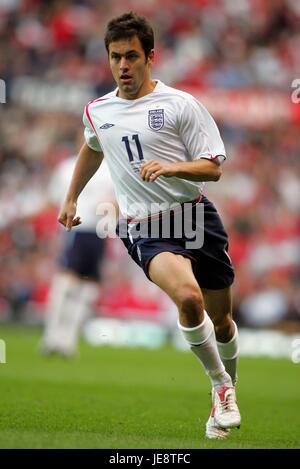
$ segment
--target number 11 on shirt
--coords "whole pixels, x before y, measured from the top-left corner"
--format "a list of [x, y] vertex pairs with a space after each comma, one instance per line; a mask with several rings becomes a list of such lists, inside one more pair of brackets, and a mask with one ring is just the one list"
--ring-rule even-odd
[[[135, 143], [137, 148], [138, 156], [140, 161], [144, 160], [142, 148], [140, 143], [138, 134], [133, 134], [132, 137], [132, 141], [133, 139]], [[130, 144], [129, 138], [128, 136], [124, 136], [123, 138], [122, 136], [122, 140], [125, 144], [126, 149], [128, 156], [129, 160], [131, 163], [134, 159], [131, 149]]]

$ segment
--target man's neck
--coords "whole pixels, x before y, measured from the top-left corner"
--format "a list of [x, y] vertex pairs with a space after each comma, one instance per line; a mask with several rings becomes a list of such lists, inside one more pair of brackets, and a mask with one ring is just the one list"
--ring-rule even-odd
[[123, 97], [121, 96], [120, 95], [120, 91], [118, 88], [116, 95], [122, 99], [133, 100], [141, 98], [153, 92], [157, 84], [157, 81], [151, 79], [147, 85], [147, 86], [144, 91], [143, 91], [138, 95], [133, 97], [129, 96], [128, 95]]

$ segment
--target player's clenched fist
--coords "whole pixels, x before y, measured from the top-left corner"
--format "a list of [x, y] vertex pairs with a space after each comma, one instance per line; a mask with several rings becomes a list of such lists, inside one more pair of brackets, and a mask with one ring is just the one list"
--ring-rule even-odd
[[168, 177], [174, 176], [175, 172], [175, 163], [167, 163], [154, 160], [150, 160], [147, 162], [142, 164], [140, 168], [141, 177], [144, 181], [151, 182], [155, 181], [159, 176], [163, 176]]
[[72, 229], [73, 225], [74, 226], [80, 225], [82, 223], [80, 218], [79, 216], [75, 217], [76, 213], [77, 206], [76, 202], [73, 202], [65, 201], [59, 213], [58, 220], [58, 222], [65, 226], [68, 232]]

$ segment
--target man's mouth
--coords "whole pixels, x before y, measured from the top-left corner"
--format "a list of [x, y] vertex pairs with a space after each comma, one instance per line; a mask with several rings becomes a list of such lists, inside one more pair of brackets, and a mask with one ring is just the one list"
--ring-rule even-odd
[[131, 80], [132, 78], [132, 77], [126, 74], [124, 74], [120, 76], [120, 80], [123, 82], [127, 82]]

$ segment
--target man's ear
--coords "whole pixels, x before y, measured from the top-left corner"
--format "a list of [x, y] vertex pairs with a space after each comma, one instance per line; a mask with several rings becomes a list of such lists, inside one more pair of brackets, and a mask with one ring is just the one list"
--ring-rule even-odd
[[147, 62], [150, 64], [154, 63], [154, 58], [155, 54], [154, 49], [151, 49], [151, 50], [147, 58]]

